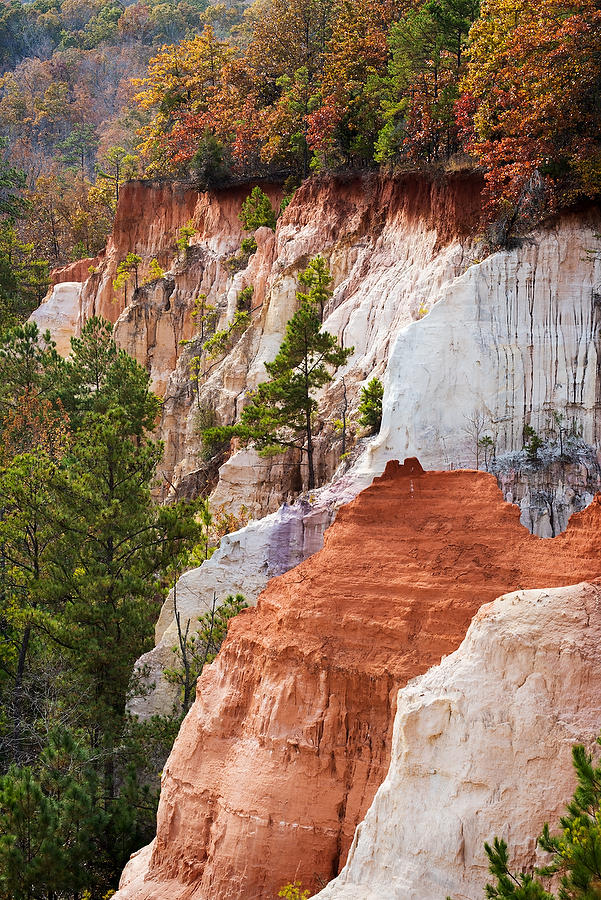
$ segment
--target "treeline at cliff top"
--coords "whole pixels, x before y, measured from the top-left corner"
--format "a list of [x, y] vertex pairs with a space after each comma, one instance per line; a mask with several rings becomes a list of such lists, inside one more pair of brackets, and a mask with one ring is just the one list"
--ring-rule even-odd
[[[480, 6], [476, 0], [257, 0], [251, 6], [189, 2], [86, 3], [39, 0], [31, 4], [5, 0], [0, 5], [5, 38], [0, 47], [5, 73], [0, 81], [0, 124], [10, 162], [26, 173], [28, 194], [36, 209], [26, 233], [40, 255], [54, 263], [98, 250], [106, 235], [121, 181], [137, 175], [190, 180], [200, 187], [216, 187], [233, 178], [262, 176], [303, 178], [312, 172], [379, 167], [391, 172], [422, 167], [448, 171], [480, 166], [486, 177], [486, 213], [489, 221], [515, 217], [532, 221], [582, 198], [598, 198], [601, 188], [601, 7], [597, 0], [488, 0]], [[54, 204], [53, 226], [48, 228], [48, 208]]]
[[185, 176], [190, 170], [210, 181], [225, 172], [244, 174], [290, 172], [303, 176], [314, 170], [379, 165], [394, 169], [405, 167], [482, 165], [486, 172], [489, 207], [496, 212], [529, 196], [540, 210], [600, 193], [601, 181], [601, 7], [591, 0], [569, 1], [489, 0], [480, 8], [475, 0], [429, 0], [423, 3], [360, 0], [258, 0], [245, 14], [245, 40], [219, 40], [210, 27], [194, 38], [160, 50], [151, 61], [133, 101], [150, 113], [138, 149], [146, 172]]

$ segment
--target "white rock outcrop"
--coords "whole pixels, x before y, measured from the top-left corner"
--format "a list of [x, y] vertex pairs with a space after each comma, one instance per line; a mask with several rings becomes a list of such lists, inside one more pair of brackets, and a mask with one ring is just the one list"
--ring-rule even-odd
[[596, 245], [597, 224], [571, 215], [534, 234], [530, 240], [514, 250], [496, 253], [470, 266], [464, 274], [442, 288], [440, 298], [425, 317], [397, 333], [385, 376], [384, 412], [381, 433], [362, 463], [367, 470], [381, 472], [389, 459], [416, 455], [427, 469], [475, 465], [475, 418], [481, 417], [481, 434], [489, 434], [495, 442], [497, 453], [521, 449], [525, 423], [544, 433], [554, 410], [565, 415], [568, 421], [574, 421], [586, 442], [598, 447], [601, 430], [601, 381], [597, 373], [601, 359], [601, 306], [597, 290], [601, 275], [601, 259], [586, 257], [585, 249]]
[[69, 355], [71, 349], [70, 339], [76, 332], [82, 288], [82, 283], [76, 282], [63, 282], [55, 285], [50, 291], [40, 306], [31, 315], [29, 321], [36, 322], [40, 332], [50, 331], [52, 337], [55, 342], [58, 353], [64, 356]]
[[592, 746], [601, 724], [601, 588], [597, 585], [581, 584], [569, 587], [510, 593], [480, 609], [459, 649], [399, 692], [390, 769], [363, 822], [358, 826], [348, 859], [340, 875], [316, 896], [323, 900], [439, 900], [449, 895], [457, 900], [481, 900], [488, 874], [483, 842], [497, 835], [507, 839], [515, 869], [532, 866], [536, 859], [535, 840], [546, 820], [554, 824], [576, 785], [571, 763], [571, 746], [579, 741]]

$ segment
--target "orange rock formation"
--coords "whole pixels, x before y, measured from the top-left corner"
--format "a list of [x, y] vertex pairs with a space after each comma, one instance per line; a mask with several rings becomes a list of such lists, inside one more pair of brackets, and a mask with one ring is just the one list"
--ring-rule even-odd
[[282, 884], [296, 878], [315, 889], [328, 881], [344, 863], [352, 836], [387, 771], [397, 689], [458, 647], [478, 607], [511, 589], [567, 585], [601, 575], [601, 497], [571, 521], [567, 532], [552, 540], [537, 539], [519, 524], [519, 509], [504, 502], [494, 477], [478, 471], [423, 472], [417, 460], [389, 464], [386, 473], [341, 512], [326, 536], [324, 549], [292, 571], [270, 582], [256, 607], [234, 620], [218, 660], [199, 679], [196, 703], [185, 721], [165, 770], [155, 846], [146, 871], [133, 878], [118, 896], [162, 900], [254, 900], [274, 898]]
[[81, 283], [85, 282], [90, 276], [90, 268], [96, 267], [101, 260], [101, 256], [84, 258], [60, 267], [53, 269], [50, 274], [50, 285], [54, 286], [58, 284], [70, 282]]

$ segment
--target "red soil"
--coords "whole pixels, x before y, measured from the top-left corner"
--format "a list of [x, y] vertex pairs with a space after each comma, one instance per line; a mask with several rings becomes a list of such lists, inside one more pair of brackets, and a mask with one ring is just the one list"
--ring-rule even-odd
[[424, 472], [415, 460], [389, 464], [385, 474], [341, 511], [326, 537], [324, 549], [290, 572], [270, 582], [256, 606], [232, 622], [228, 638], [216, 662], [205, 670], [199, 682], [196, 702], [185, 721], [165, 771], [156, 844], [144, 885], [123, 892], [126, 897], [210, 900], [275, 898], [279, 887], [295, 878], [315, 889], [335, 875], [344, 862], [353, 834], [387, 771], [397, 689], [457, 648], [479, 606], [510, 590], [565, 585], [601, 576], [601, 498], [571, 520], [568, 532], [552, 540], [539, 540], [520, 525], [518, 508], [504, 502], [493, 476], [476, 471]]

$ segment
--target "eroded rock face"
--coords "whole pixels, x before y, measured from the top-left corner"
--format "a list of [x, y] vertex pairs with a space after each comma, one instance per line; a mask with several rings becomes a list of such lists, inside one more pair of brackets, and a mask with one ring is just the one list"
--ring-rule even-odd
[[509, 468], [495, 473], [504, 496], [508, 501], [518, 504], [521, 510], [521, 522], [533, 533], [541, 537], [555, 537], [567, 528], [570, 516], [586, 507], [601, 490], [601, 467], [598, 461], [598, 453], [590, 449], [579, 462], [559, 461], [546, 465], [523, 468]]
[[[370, 483], [371, 478], [360, 481], [353, 475], [340, 475], [330, 484], [318, 490], [312, 498], [312, 502], [302, 499], [289, 506], [285, 504], [277, 511], [224, 537], [212, 557], [200, 566], [183, 574], [176, 584], [176, 600], [183, 630], [189, 625], [191, 634], [196, 628], [197, 618], [211, 608], [214, 595], [220, 603], [229, 594], [241, 593], [249, 605], [254, 605], [270, 578], [283, 574], [321, 549], [325, 530], [331, 524], [339, 508], [354, 499], [361, 489]], [[174, 664], [173, 648], [178, 645], [177, 627], [174, 614], [174, 596], [172, 590], [162, 607], [155, 630], [156, 646], [141, 657], [136, 664], [137, 674], [145, 689], [128, 699], [128, 711], [142, 718], [157, 714], [170, 714], [178, 702], [178, 689], [165, 678], [164, 670]]]
[[211, 609], [214, 596], [220, 603], [229, 594], [241, 593], [249, 604], [254, 604], [270, 578], [286, 572], [322, 548], [324, 531], [333, 518], [334, 506], [322, 504], [315, 509], [308, 503], [302, 501], [291, 507], [284, 505], [280, 510], [222, 539], [220, 546], [209, 560], [181, 576], [177, 583], [175, 594], [172, 590], [162, 608], [155, 630], [156, 646], [137, 660], [136, 667], [146, 688], [128, 701], [128, 712], [144, 719], [156, 713], [169, 714], [178, 706], [178, 688], [165, 678], [164, 670], [176, 663], [172, 648], [178, 647], [178, 635], [174, 612], [174, 595], [184, 631], [190, 621], [190, 630], [194, 631], [198, 616]]
[[103, 258], [103, 253], [98, 256], [94, 257], [83, 258], [52, 270], [50, 274], [50, 281], [52, 286], [66, 282], [74, 282], [82, 284], [90, 277], [91, 273], [101, 262]]
[[[319, 483], [325, 483], [339, 464], [342, 440], [323, 422], [340, 418], [344, 377], [350, 410], [358, 404], [359, 391], [366, 378], [383, 373], [394, 336], [440, 297], [442, 288], [463, 271], [468, 261], [469, 235], [478, 214], [480, 183], [459, 177], [442, 186], [417, 177], [395, 180], [374, 177], [370, 179], [314, 179], [301, 186], [279, 221], [275, 234], [264, 227], [256, 232], [257, 249], [246, 269], [228, 279], [227, 257], [238, 248], [242, 235], [236, 214], [249, 187], [231, 197], [232, 210], [222, 216], [232, 227], [224, 231], [218, 250], [206, 227], [192, 239], [194, 255], [176, 278], [167, 313], [158, 284], [146, 301], [141, 296], [124, 311], [115, 329], [119, 341], [139, 358], [151, 358], [155, 385], [164, 386], [165, 400], [161, 429], [166, 445], [164, 465], [176, 485], [199, 467], [198, 410], [211, 410], [219, 422], [229, 424], [239, 416], [247, 391], [266, 378], [264, 363], [274, 359], [283, 339], [286, 325], [297, 308], [298, 274], [317, 253], [323, 255], [332, 271], [334, 294], [325, 311], [324, 326], [344, 345], [356, 348], [347, 365], [340, 369], [319, 400], [323, 421], [318, 421], [316, 470]], [[300, 491], [307, 475], [298, 458], [290, 454], [271, 463], [244, 452], [234, 454], [221, 469], [214, 501], [234, 509], [244, 505], [257, 517], [273, 511]], [[219, 311], [219, 329], [233, 318], [239, 291], [253, 284], [252, 323], [225, 359], [211, 362], [198, 392], [190, 379], [189, 356], [200, 348], [183, 352], [178, 340], [193, 337], [189, 315], [193, 298], [202, 290]], [[162, 325], [144, 326], [142, 320], [162, 321], [166, 322], [163, 339], [153, 338]], [[229, 195], [220, 194], [210, 200], [217, 209]], [[178, 309], [182, 317], [172, 329]]]
[[70, 339], [76, 332], [82, 287], [81, 282], [64, 282], [60, 281], [55, 284], [40, 306], [31, 315], [29, 321], [36, 322], [41, 333], [50, 330], [52, 338], [55, 342], [58, 353], [66, 357], [71, 351]]
[[601, 276], [601, 260], [585, 258], [582, 250], [596, 244], [595, 235], [599, 230], [598, 212], [586, 214], [564, 216], [515, 250], [496, 253], [472, 265], [450, 285], [443, 286], [440, 299], [424, 318], [398, 333], [388, 363], [382, 430], [364, 464], [370, 469], [382, 471], [388, 459], [415, 453], [427, 467], [475, 465], [476, 443], [474, 420], [481, 416], [480, 434], [491, 435], [498, 453], [522, 449], [524, 425], [529, 424], [540, 434], [546, 433], [553, 410], [575, 423], [586, 442], [598, 448], [601, 428], [601, 382], [597, 374], [601, 350], [601, 312], [596, 287]]
[[387, 771], [397, 690], [459, 646], [477, 609], [508, 589], [563, 585], [601, 575], [601, 500], [573, 518], [566, 534], [543, 542], [519, 525], [519, 509], [504, 502], [492, 475], [463, 471], [423, 473], [415, 459], [402, 467], [391, 462], [385, 475], [339, 512], [320, 552], [267, 586], [256, 607], [234, 619], [218, 659], [200, 677], [196, 701], [182, 727], [164, 772], [156, 842], [146, 871], [125, 885], [118, 897], [145, 900], [273, 898], [282, 884], [297, 877], [314, 889], [333, 876], [344, 862], [353, 834]]
[[574, 742], [593, 746], [601, 717], [601, 585], [581, 584], [569, 587], [515, 592], [484, 606], [475, 617], [459, 650], [399, 691], [389, 771], [364, 821], [358, 827], [347, 864], [337, 879], [317, 895], [321, 900], [439, 900], [444, 896], [481, 900], [489, 875], [483, 844], [497, 835], [507, 840], [515, 870], [535, 864], [535, 841], [545, 821], [555, 824], [576, 787], [570, 752]]

